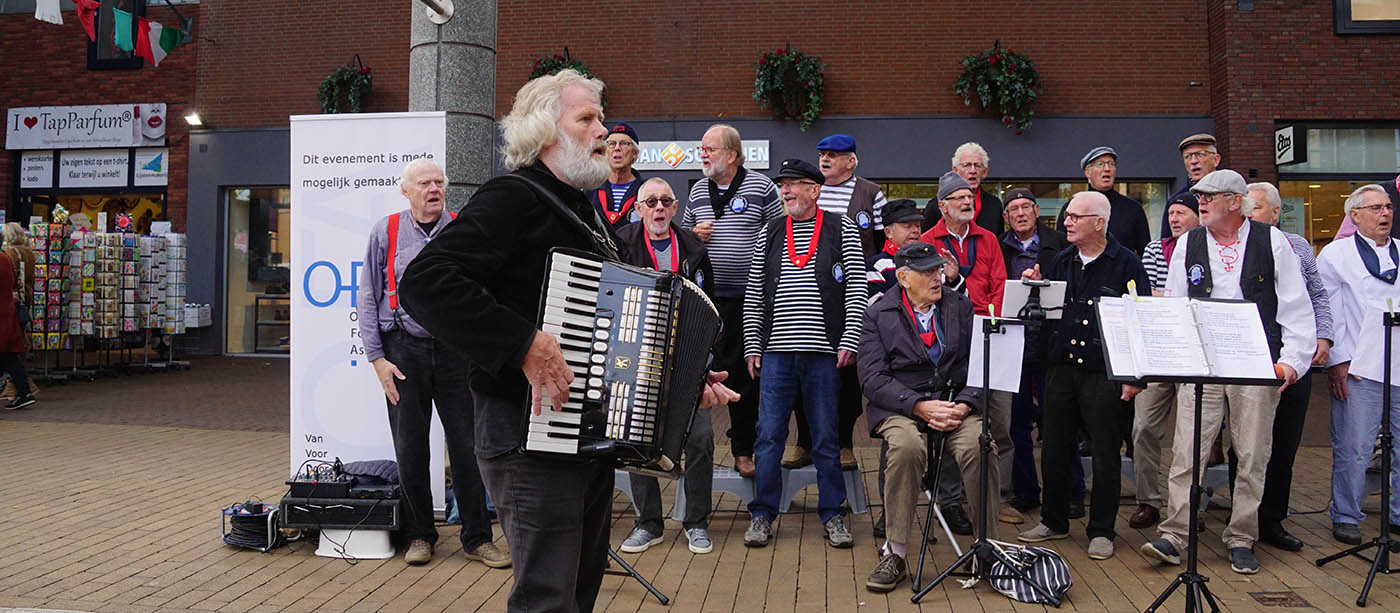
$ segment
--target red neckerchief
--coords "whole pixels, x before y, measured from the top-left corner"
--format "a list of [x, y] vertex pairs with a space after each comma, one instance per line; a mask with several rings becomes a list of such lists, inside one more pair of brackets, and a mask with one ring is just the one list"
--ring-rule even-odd
[[980, 211], [982, 204], [982, 199], [981, 197], [982, 191], [979, 187], [974, 194], [974, 216], [973, 223], [975, 223], [979, 215], [980, 217]]
[[[918, 319], [907, 297], [907, 291], [901, 290], [901, 298], [914, 326], [916, 331], [921, 329]], [[936, 339], [936, 327], [930, 321], [930, 332], [919, 332], [920, 338], [926, 347], [932, 347]]]
[[1160, 243], [1165, 261], [1170, 263], [1173, 252], [1179, 237], [1173, 237], [1168, 237], [1161, 239]]
[[598, 193], [599, 201], [604, 214], [610, 224], [616, 224], [619, 219], [626, 215], [636, 199], [635, 195], [626, 199], [623, 203], [620, 210], [615, 213], [610, 210], [611, 198], [610, 190], [603, 188], [599, 188]]
[[796, 253], [793, 230], [793, 219], [789, 216], [786, 221], [786, 232], [788, 256], [794, 265], [799, 268], [805, 267], [817, 250], [823, 218], [823, 211], [819, 207], [816, 212], [815, 223], [807, 252], [800, 257]]
[[899, 247], [887, 239], [882, 250], [884, 252], [892, 257], [896, 255]]
[[[671, 254], [671, 271], [679, 273], [679, 254], [678, 241], [675, 240], [674, 232], [668, 227], [668, 237], [671, 241], [671, 246], [670, 250]], [[654, 269], [660, 270], [655, 251], [650, 238], [646, 237], [645, 242], [649, 253], [652, 260]]]

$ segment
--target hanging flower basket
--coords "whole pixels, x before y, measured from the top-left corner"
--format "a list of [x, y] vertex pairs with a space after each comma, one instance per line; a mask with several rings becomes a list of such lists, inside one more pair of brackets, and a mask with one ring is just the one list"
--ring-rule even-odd
[[1036, 101], [1043, 87], [1034, 62], [1010, 49], [1002, 49], [997, 40], [992, 47], [978, 54], [970, 55], [962, 61], [963, 71], [954, 85], [955, 94], [963, 98], [964, 105], [970, 105], [976, 100], [979, 110], [1000, 117], [1003, 124], [1020, 134], [1031, 125]]
[[369, 67], [364, 66], [358, 54], [355, 54], [350, 64], [338, 67], [321, 83], [318, 89], [318, 99], [323, 113], [329, 114], [349, 112], [360, 112], [363, 99], [369, 94], [372, 87], [372, 80]]
[[763, 54], [755, 65], [756, 71], [755, 86], [753, 97], [762, 108], [771, 110], [773, 117], [780, 120], [795, 119], [800, 121], [800, 129], [805, 132], [814, 120], [820, 116], [824, 101], [824, 63], [816, 57], [807, 55], [801, 51], [788, 47]]
[[[566, 46], [562, 55], [558, 54], [537, 58], [534, 62], [527, 81], [543, 76], [553, 75], [564, 69], [571, 69], [588, 78], [598, 78], [595, 73], [580, 61], [571, 57], [569, 50]], [[601, 106], [607, 108], [606, 91], [602, 95]]]

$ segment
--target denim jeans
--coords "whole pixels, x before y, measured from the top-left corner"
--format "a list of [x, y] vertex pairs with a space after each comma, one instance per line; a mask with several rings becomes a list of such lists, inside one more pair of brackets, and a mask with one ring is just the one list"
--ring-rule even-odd
[[438, 538], [431, 501], [431, 481], [445, 476], [429, 474], [429, 441], [432, 411], [435, 402], [444, 430], [448, 453], [453, 460], [453, 485], [462, 521], [460, 539], [464, 549], [470, 550], [492, 539], [491, 525], [485, 504], [485, 492], [474, 448], [474, 414], [464, 357], [432, 338], [420, 338], [395, 330], [382, 334], [385, 357], [404, 374], [405, 380], [395, 381], [400, 397], [398, 405], [386, 402], [403, 497], [402, 532], [406, 539], [425, 539], [434, 544]]
[[824, 523], [841, 512], [840, 505], [847, 498], [840, 466], [837, 427], [837, 406], [840, 383], [834, 354], [811, 352], [766, 352], [761, 356], [760, 403], [755, 459], [757, 469], [755, 498], [747, 505], [751, 514], [771, 520], [777, 516], [782, 488], [780, 461], [787, 438], [789, 421], [795, 398], [800, 390], [803, 408], [812, 431], [813, 446], [810, 451], [818, 474], [819, 502], [819, 517]]
[[[1366, 518], [1360, 506], [1367, 493], [1365, 488], [1366, 472], [1379, 430], [1381, 415], [1383, 383], [1371, 380], [1347, 377], [1348, 395], [1346, 402], [1332, 399], [1331, 434], [1333, 452], [1331, 517], [1334, 522], [1359, 523]], [[1392, 524], [1400, 523], [1400, 506], [1396, 500], [1396, 492], [1400, 492], [1400, 477], [1397, 477], [1396, 467], [1400, 467], [1400, 444], [1392, 452], [1390, 517]], [[1392, 433], [1400, 426], [1400, 386], [1392, 385], [1390, 413]]]

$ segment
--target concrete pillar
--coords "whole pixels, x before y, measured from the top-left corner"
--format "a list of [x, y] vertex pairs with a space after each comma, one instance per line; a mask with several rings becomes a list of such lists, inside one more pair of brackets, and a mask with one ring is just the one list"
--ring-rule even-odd
[[496, 0], [445, 0], [455, 4], [455, 14], [446, 24], [438, 25], [429, 20], [424, 3], [414, 1], [411, 6], [409, 111], [447, 111], [447, 161], [444, 165], [450, 183], [447, 192], [447, 205], [450, 210], [459, 210], [478, 187], [491, 177], [496, 137], [494, 118], [497, 5]]

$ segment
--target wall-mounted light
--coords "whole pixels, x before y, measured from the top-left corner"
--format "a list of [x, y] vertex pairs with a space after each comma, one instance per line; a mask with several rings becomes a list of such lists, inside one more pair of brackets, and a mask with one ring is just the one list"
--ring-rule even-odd
[[200, 127], [204, 125], [203, 120], [197, 112], [191, 112], [183, 116], [189, 127]]

